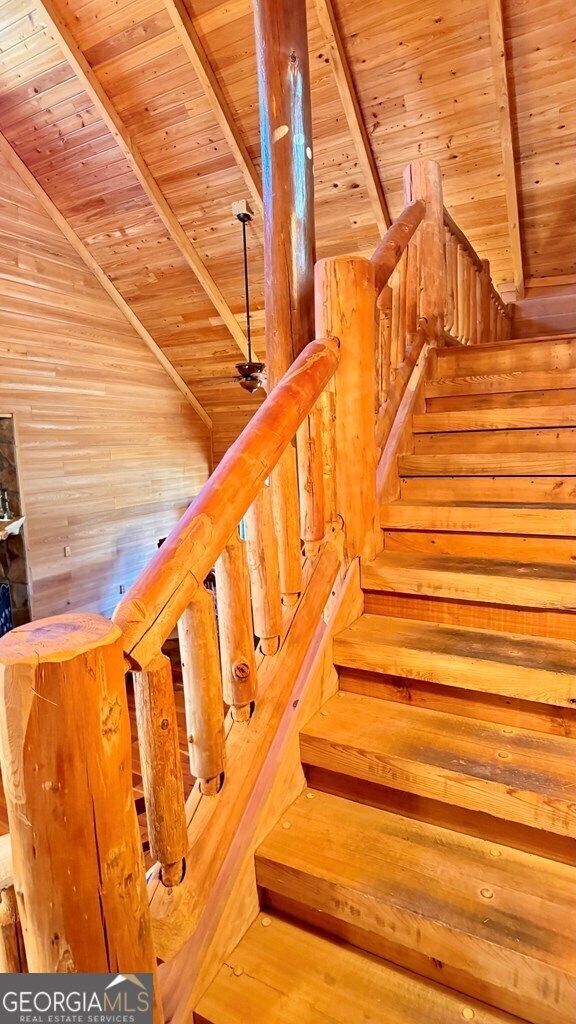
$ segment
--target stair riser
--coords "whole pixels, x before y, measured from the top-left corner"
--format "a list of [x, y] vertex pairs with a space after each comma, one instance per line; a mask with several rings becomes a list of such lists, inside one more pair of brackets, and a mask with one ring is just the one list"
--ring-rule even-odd
[[435, 596], [411, 595], [370, 591], [365, 591], [365, 612], [373, 614], [463, 626], [473, 628], [481, 627], [496, 632], [504, 632], [570, 640], [574, 638], [574, 613], [507, 606], [502, 604], [487, 604], [467, 600], [463, 601]]
[[[440, 368], [435, 380], [428, 381], [425, 385], [426, 398], [485, 395], [490, 394], [503, 395], [513, 392], [521, 392], [568, 389], [576, 387], [576, 371], [568, 365], [565, 369], [557, 370], [521, 371], [517, 368], [508, 372], [494, 373], [483, 373], [474, 367], [469, 374], [445, 375]], [[568, 361], [572, 362], [573, 353]]]
[[500, 394], [476, 395], [463, 395], [446, 397], [430, 398], [426, 399], [426, 412], [444, 412], [468, 410], [500, 409], [504, 406], [507, 410], [557, 406], [569, 406], [573, 408], [576, 401], [576, 389], [567, 389], [532, 391], [518, 391], [507, 393], [505, 397]]
[[400, 455], [399, 460], [399, 476], [404, 477], [452, 477], [456, 476], [489, 477], [554, 477], [558, 478], [576, 476], [576, 453], [572, 451], [563, 453], [532, 453], [528, 455], [515, 452], [497, 455], [493, 453], [483, 454], [472, 453], [446, 454]]
[[[367, 951], [489, 1003], [534, 1024], [557, 1024], [571, 1019], [574, 993], [562, 972], [546, 965], [534, 973], [534, 963], [510, 951], [503, 958], [501, 950], [486, 942], [455, 931], [442, 924], [398, 907], [386, 905], [344, 884], [336, 887], [324, 879], [256, 856], [256, 876], [267, 906], [318, 927]], [[556, 995], [554, 1005], [541, 995], [543, 989]], [[498, 978], [498, 987], [485, 979]], [[417, 906], [418, 893], [413, 894]]]
[[[477, 503], [488, 502], [530, 504], [536, 503], [555, 504], [576, 504], [576, 477], [516, 476], [481, 477], [471, 476], [440, 476], [432, 478], [421, 477], [401, 478], [400, 496], [402, 500], [424, 502], [434, 501], [449, 504], [453, 502], [466, 502]], [[572, 511], [570, 530], [574, 532], [574, 515]], [[494, 510], [496, 520], [498, 512]]]
[[506, 406], [482, 410], [467, 409], [445, 412], [435, 412], [429, 411], [424, 414], [416, 414], [413, 419], [413, 430], [415, 434], [467, 432], [484, 432], [493, 431], [497, 433], [507, 430], [550, 428], [551, 429], [576, 427], [576, 412], [572, 405], [530, 406], [523, 408], [511, 408], [507, 401]]
[[[550, 562], [576, 565], [576, 540], [572, 538], [530, 537], [519, 535], [476, 533], [464, 533], [428, 530], [385, 530], [384, 535], [384, 547], [386, 551], [399, 552], [417, 552], [429, 555], [443, 555], [459, 557], [475, 557], [526, 562]], [[576, 509], [573, 517], [576, 528]]]
[[538, 430], [459, 431], [414, 434], [414, 453], [418, 455], [463, 454], [473, 452], [479, 454], [533, 453], [537, 454], [566, 452], [573, 454], [576, 450], [576, 428], [555, 429]]
[[[379, 590], [391, 594], [418, 595], [443, 598], [463, 602], [475, 602], [487, 605], [491, 604], [561, 611], [572, 611], [576, 606], [576, 586], [565, 582], [532, 578], [517, 579], [469, 573], [462, 574], [428, 570], [406, 570], [387, 568], [379, 573]], [[373, 577], [363, 578], [362, 583], [363, 589], [375, 589]], [[482, 629], [490, 627], [482, 622]]]
[[551, 341], [529, 341], [507, 345], [500, 345], [496, 348], [490, 345], [473, 348], [469, 347], [439, 350], [437, 354], [437, 374], [438, 378], [462, 376], [471, 372], [475, 374], [492, 374], [518, 372], [533, 372], [537, 370], [560, 370], [576, 366], [576, 344], [574, 339], [559, 339]]
[[[481, 507], [483, 499], [479, 499], [479, 503], [470, 507], [451, 507], [447, 504], [439, 506], [426, 504], [431, 500], [430, 485], [428, 481], [426, 487], [427, 494], [422, 505], [386, 504], [381, 506], [380, 516], [381, 526], [385, 529], [393, 528], [397, 530], [409, 531], [416, 530], [485, 534], [491, 535], [495, 534], [558, 537], [573, 540], [576, 534], [576, 509], [553, 508], [533, 509], [502, 507]], [[512, 501], [509, 493], [507, 503]]]

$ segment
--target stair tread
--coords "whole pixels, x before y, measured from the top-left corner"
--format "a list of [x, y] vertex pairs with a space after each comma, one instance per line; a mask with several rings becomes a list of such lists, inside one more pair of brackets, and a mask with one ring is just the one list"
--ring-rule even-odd
[[363, 589], [405, 593], [428, 594], [471, 600], [545, 608], [570, 609], [576, 607], [576, 564], [531, 562], [486, 558], [383, 551], [373, 562], [361, 564], [361, 578]]
[[532, 1006], [551, 1005], [558, 1021], [572, 1004], [571, 990], [576, 969], [576, 950], [572, 941], [576, 894], [576, 868], [489, 841], [317, 791], [308, 791], [295, 801], [256, 852], [257, 882], [266, 890], [352, 925], [377, 941], [392, 943], [401, 963], [404, 951], [420, 953], [466, 974], [468, 982], [475, 977]]
[[413, 433], [422, 433], [456, 431], [513, 429], [518, 428], [528, 429], [533, 428], [576, 426], [576, 409], [569, 406], [542, 406], [522, 408], [512, 408], [506, 407], [481, 410], [475, 409], [448, 411], [429, 411], [425, 413], [415, 413], [413, 420]]
[[334, 658], [337, 665], [471, 688], [553, 704], [568, 706], [576, 696], [576, 681], [574, 674], [576, 655], [576, 641], [552, 639], [460, 626], [443, 625], [411, 619], [364, 614], [334, 638]]
[[525, 452], [485, 453], [471, 453], [438, 454], [428, 453], [404, 455], [399, 456], [399, 476], [465, 476], [469, 477], [490, 476], [519, 476], [523, 477], [546, 476], [576, 476], [576, 456], [575, 452], [544, 453], [534, 452], [527, 456]]
[[196, 1024], [245, 1024], [249, 1019], [256, 1024], [344, 1024], [360, 1020], [368, 1024], [419, 1024], [423, 1019], [429, 1024], [461, 1024], [462, 1019], [473, 1019], [476, 1024], [514, 1024], [515, 1018], [395, 966], [349, 945], [271, 914], [261, 914], [229, 956], [200, 1002], [194, 1017]]
[[301, 734], [302, 762], [318, 767], [493, 815], [566, 836], [576, 835], [576, 745], [572, 739], [423, 708], [407, 706], [340, 690], [308, 723]]

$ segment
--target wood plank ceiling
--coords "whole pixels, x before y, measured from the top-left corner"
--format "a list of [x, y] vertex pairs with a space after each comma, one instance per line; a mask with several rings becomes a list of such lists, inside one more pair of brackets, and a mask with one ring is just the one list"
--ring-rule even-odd
[[[242, 426], [258, 400], [216, 378], [233, 373], [246, 330], [239, 225], [231, 215], [231, 203], [257, 192], [260, 165], [258, 107], [251, 0], [5, 0], [0, 5], [0, 130], [214, 422], [216, 458]], [[509, 195], [514, 168], [519, 190], [521, 256], [525, 278], [566, 276], [576, 271], [576, 238], [573, 220], [575, 192], [568, 153], [575, 137], [573, 72], [570, 48], [575, 26], [564, 0], [504, 0], [503, 18], [514, 165], [506, 146], [502, 67], [490, 19], [500, 10], [497, 0], [358, 0], [309, 0], [318, 255], [372, 251], [388, 211], [393, 218], [402, 209], [402, 167], [419, 155], [439, 160], [444, 171], [445, 203], [482, 256], [490, 259], [496, 283], [512, 281], [516, 272]], [[257, 351], [263, 353], [262, 224], [257, 202], [251, 199], [256, 212], [249, 233], [254, 338]], [[188, 18], [202, 51], [196, 60], [185, 30]], [[367, 138], [372, 153], [360, 152]]]

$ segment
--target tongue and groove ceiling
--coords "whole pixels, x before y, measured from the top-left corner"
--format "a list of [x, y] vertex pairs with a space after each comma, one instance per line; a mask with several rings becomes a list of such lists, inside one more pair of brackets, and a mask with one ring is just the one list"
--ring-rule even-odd
[[[258, 104], [251, 0], [51, 0], [45, 3], [7, 0], [0, 4], [0, 130], [31, 173], [214, 422], [217, 458], [259, 401], [216, 377], [233, 373], [246, 332], [239, 226], [230, 213], [233, 200], [248, 198], [256, 212], [249, 233], [254, 345], [263, 354], [262, 224], [255, 192], [260, 168]], [[515, 237], [526, 279], [572, 275], [576, 271], [575, 194], [570, 156], [574, 151], [573, 19], [564, 0], [504, 0], [505, 59], [494, 35], [501, 0], [337, 0], [332, 9], [385, 201], [380, 203], [362, 152], [361, 129], [351, 129], [339, 90], [344, 72], [327, 34], [330, 4], [325, 0], [308, 0], [314, 131], [315, 188], [318, 256], [374, 250], [387, 208], [393, 218], [402, 208], [402, 167], [419, 155], [440, 161], [444, 174], [445, 204], [483, 257], [489, 257], [497, 284], [515, 279]], [[183, 40], [181, 20], [189, 15], [205, 53], [212, 96], [208, 99]], [[519, 235], [510, 224], [515, 175], [520, 217]], [[507, 70], [510, 114], [502, 88], [502, 70]]]

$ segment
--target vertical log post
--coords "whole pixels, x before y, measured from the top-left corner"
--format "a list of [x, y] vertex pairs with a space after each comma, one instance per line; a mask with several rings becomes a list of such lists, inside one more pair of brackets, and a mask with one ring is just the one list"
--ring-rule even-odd
[[452, 244], [452, 237], [448, 228], [445, 228], [444, 235], [445, 266], [446, 280], [446, 297], [445, 330], [454, 337], [455, 309], [453, 261], [454, 250]]
[[456, 238], [449, 232], [449, 244], [451, 251], [452, 277], [452, 286], [454, 301], [453, 313], [454, 319], [452, 331], [453, 337], [460, 339], [459, 312], [459, 301], [458, 242]]
[[223, 692], [224, 702], [231, 706], [233, 718], [237, 721], [246, 721], [250, 718], [252, 702], [256, 699], [257, 674], [247, 558], [245, 544], [236, 530], [226, 545], [215, 566]]
[[406, 346], [407, 320], [407, 261], [408, 253], [406, 249], [401, 258], [399, 265], [399, 335], [397, 361], [398, 367], [403, 361], [405, 356]]
[[[156, 972], [141, 844], [133, 797], [130, 727], [123, 664], [122, 637], [119, 628], [97, 615], [69, 614], [33, 622], [9, 632], [0, 641], [0, 756], [11, 836], [14, 883], [30, 972]], [[163, 1018], [156, 999], [156, 1022]]]
[[179, 885], [184, 873], [184, 861], [187, 851], [187, 835], [183, 783], [176, 712], [170, 659], [160, 653], [145, 669], [132, 672], [142, 776], [151, 854], [161, 867], [161, 880], [166, 887]]
[[338, 518], [336, 488], [336, 458], [335, 435], [335, 391], [333, 381], [328, 386], [322, 394], [319, 400], [322, 420], [322, 452], [323, 474], [324, 509], [327, 531], [334, 532], [338, 527]]
[[458, 289], [458, 337], [462, 344], [466, 344], [466, 301], [467, 279], [467, 257], [463, 246], [458, 244], [457, 251], [457, 267]]
[[387, 284], [381, 291], [377, 301], [377, 306], [379, 314], [378, 326], [379, 332], [380, 368], [377, 413], [382, 404], [386, 401], [390, 385], [391, 359], [392, 305], [392, 288]]
[[[260, 106], [263, 180], [265, 285], [264, 289], [266, 352], [269, 386], [274, 387], [296, 357], [314, 336], [313, 274], [315, 250], [312, 120], [306, 6], [306, 0], [255, 0], [254, 8]], [[321, 417], [317, 406], [298, 432], [297, 442], [302, 540], [309, 552], [315, 550], [323, 535], [324, 514], [320, 487], [322, 479]], [[288, 477], [280, 471], [273, 483], [276, 525], [286, 522], [292, 508]], [[294, 556], [292, 549], [296, 529], [289, 534], [284, 527], [278, 533], [283, 593], [284, 589], [284, 568]]]
[[280, 584], [283, 605], [291, 606], [296, 603], [302, 590], [302, 565], [300, 516], [296, 449], [289, 444], [271, 474], [270, 481], [274, 523], [278, 545]]
[[390, 380], [394, 381], [397, 368], [399, 364], [400, 334], [400, 282], [398, 269], [396, 269], [392, 275], [390, 281], [392, 296], [391, 319], [390, 372]]
[[478, 271], [474, 261], [470, 258], [470, 343], [474, 345], [478, 344], [477, 302], [478, 290]]
[[444, 231], [444, 215], [441, 171], [439, 166], [434, 160], [418, 160], [409, 164], [404, 170], [404, 191], [406, 204], [418, 198], [426, 203], [426, 212], [417, 232], [419, 236], [421, 289], [420, 296], [420, 317], [425, 320], [428, 337], [439, 344], [443, 343], [445, 299]]
[[346, 256], [318, 261], [315, 272], [316, 294], [316, 330], [319, 336], [337, 336], [340, 341], [340, 362], [335, 377], [335, 414], [336, 484], [338, 511], [344, 520], [346, 552], [349, 558], [360, 556], [372, 559], [375, 555], [376, 533], [376, 464], [377, 458], [373, 401], [367, 398], [372, 392], [375, 372], [374, 365], [375, 292], [373, 264], [365, 258]]
[[14, 886], [10, 885], [0, 891], [0, 973], [27, 973], [27, 963]]
[[213, 594], [202, 584], [178, 622], [178, 634], [182, 665], [188, 745], [191, 772], [199, 780], [200, 790], [205, 795], [214, 795], [220, 790], [223, 781], [225, 740], [223, 696], [219, 649]]
[[279, 650], [282, 627], [282, 611], [280, 589], [278, 551], [274, 527], [270, 486], [264, 486], [245, 515], [247, 557], [250, 581], [254, 628], [255, 633], [258, 638], [261, 652], [266, 655], [273, 655]]

